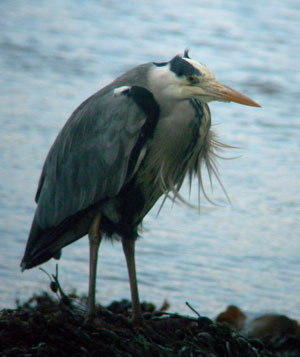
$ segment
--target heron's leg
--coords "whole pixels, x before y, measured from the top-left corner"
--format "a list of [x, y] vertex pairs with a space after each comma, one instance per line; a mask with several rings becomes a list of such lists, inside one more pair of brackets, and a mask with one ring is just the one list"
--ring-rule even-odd
[[97, 267], [98, 251], [101, 240], [101, 236], [99, 231], [100, 223], [100, 219], [101, 215], [99, 213], [94, 219], [92, 224], [88, 235], [89, 239], [90, 260], [89, 262], [90, 266], [89, 277], [89, 286], [88, 301], [87, 312], [88, 316], [92, 316], [95, 311], [95, 301], [96, 283]]
[[134, 240], [126, 239], [122, 239], [123, 249], [126, 259], [130, 284], [132, 302], [133, 316], [133, 322], [137, 323], [141, 322], [142, 318], [141, 309], [139, 299], [138, 288], [137, 283], [135, 263], [135, 242]]

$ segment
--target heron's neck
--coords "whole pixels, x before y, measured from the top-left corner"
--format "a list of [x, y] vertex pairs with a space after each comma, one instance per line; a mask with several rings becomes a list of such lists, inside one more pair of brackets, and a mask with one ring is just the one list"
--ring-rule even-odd
[[170, 71], [167, 65], [161, 67], [154, 65], [149, 69], [147, 77], [147, 86], [151, 93], [152, 93], [160, 108], [161, 115], [165, 116], [170, 114], [182, 99], [179, 87], [175, 85], [177, 83], [174, 80], [175, 75]]

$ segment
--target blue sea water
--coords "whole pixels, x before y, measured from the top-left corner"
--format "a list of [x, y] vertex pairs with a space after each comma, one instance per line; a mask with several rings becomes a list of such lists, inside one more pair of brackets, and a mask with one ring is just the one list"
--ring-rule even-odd
[[[201, 212], [178, 205], [166, 204], [158, 216], [159, 203], [145, 219], [143, 236], [137, 243], [137, 268], [141, 299], [161, 304], [167, 298], [173, 311], [190, 314], [185, 300], [201, 313], [212, 317], [233, 302], [249, 312], [276, 311], [300, 319], [300, 205], [300, 5], [298, 1], [288, 0], [284, 2], [255, 0], [250, 2], [212, 0], [208, 1], [111, 1], [41, 0], [15, 1], [2, 0], [0, 4], [0, 293], [0, 307], [13, 307], [15, 298], [26, 299], [34, 292], [48, 289], [48, 278], [38, 268], [21, 273], [19, 267], [35, 208], [34, 197], [44, 159], [55, 137], [73, 110], [85, 99], [120, 74], [138, 64], [151, 61], [166, 61], [189, 47], [191, 57], [205, 64], [215, 72], [217, 79], [246, 94], [262, 105], [261, 109], [216, 102], [210, 104], [214, 128], [223, 142], [240, 148], [224, 152], [224, 156], [239, 158], [219, 161], [219, 169], [222, 181], [231, 200], [230, 205], [216, 182], [212, 193], [207, 183], [208, 195], [220, 205], [214, 206], [202, 199]], [[120, 244], [105, 243], [101, 248], [98, 272], [97, 300], [105, 304], [114, 299], [129, 298], [130, 294], [124, 258]], [[80, 293], [86, 293], [88, 281], [88, 239], [83, 238], [64, 250], [59, 266], [61, 283], [67, 292], [76, 289]], [[52, 274], [56, 262], [51, 260], [42, 267]], [[197, 184], [189, 200], [197, 205]], [[181, 193], [188, 198], [186, 186]]]

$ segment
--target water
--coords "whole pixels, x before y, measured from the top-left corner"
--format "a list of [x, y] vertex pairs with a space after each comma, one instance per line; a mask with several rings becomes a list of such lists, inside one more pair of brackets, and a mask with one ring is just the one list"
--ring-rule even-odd
[[[48, 289], [48, 277], [36, 269], [20, 274], [19, 267], [35, 206], [33, 200], [42, 164], [53, 140], [72, 111], [87, 97], [129, 68], [147, 61], [165, 61], [189, 47], [191, 57], [207, 64], [216, 73], [217, 79], [248, 95], [261, 104], [262, 109], [215, 102], [210, 105], [215, 129], [224, 142], [241, 148], [224, 153], [226, 157], [241, 156], [235, 160], [220, 161], [220, 174], [233, 204], [229, 205], [216, 183], [211, 197], [222, 206], [213, 206], [203, 200], [201, 213], [168, 202], [157, 218], [157, 205], [145, 219], [145, 231], [137, 246], [137, 264], [141, 298], [160, 305], [166, 297], [175, 311], [190, 314], [184, 302], [189, 301], [199, 312], [212, 317], [230, 304], [235, 303], [248, 312], [275, 311], [300, 319], [300, 246], [299, 242], [300, 142], [300, 55], [300, 6], [298, 1], [288, 0], [284, 2], [255, 0], [250, 2], [228, 1], [174, 1], [128, 2], [110, 1], [92, 2], [70, 1], [4, 1], [0, 3], [0, 171], [0, 279], [0, 302], [2, 307], [13, 307], [15, 298], [25, 299], [35, 292]], [[120, 243], [101, 246], [97, 299], [104, 303], [129, 296], [128, 279]], [[83, 238], [65, 249], [59, 266], [61, 283], [67, 292], [76, 289], [80, 293], [86, 293], [88, 280], [88, 241]], [[55, 261], [42, 265], [50, 273], [54, 272]], [[196, 187], [190, 201], [197, 203]], [[188, 198], [186, 187], [182, 193]]]

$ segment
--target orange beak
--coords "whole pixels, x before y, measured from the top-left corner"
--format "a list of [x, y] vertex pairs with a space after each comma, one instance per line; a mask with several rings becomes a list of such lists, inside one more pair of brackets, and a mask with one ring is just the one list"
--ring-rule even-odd
[[215, 100], [226, 101], [230, 101], [249, 106], [257, 107], [261, 107], [260, 105], [248, 97], [221, 83], [215, 80], [210, 80], [205, 87], [205, 90], [207, 93], [215, 98]]

